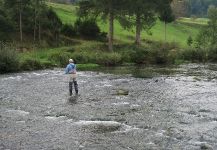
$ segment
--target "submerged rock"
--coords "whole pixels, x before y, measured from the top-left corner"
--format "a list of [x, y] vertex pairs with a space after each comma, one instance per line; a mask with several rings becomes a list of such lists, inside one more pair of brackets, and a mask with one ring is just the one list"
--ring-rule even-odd
[[202, 143], [200, 147], [201, 149], [202, 150], [213, 150], [212, 146], [208, 145], [207, 143], [203, 143], [203, 145]]
[[122, 124], [114, 121], [80, 121], [73, 124], [76, 125], [77, 125], [83, 128], [85, 128], [89, 130], [90, 131], [100, 133], [112, 132], [117, 131], [122, 127]]
[[117, 95], [129, 95], [129, 90], [122, 89], [118, 89], [116, 92]]

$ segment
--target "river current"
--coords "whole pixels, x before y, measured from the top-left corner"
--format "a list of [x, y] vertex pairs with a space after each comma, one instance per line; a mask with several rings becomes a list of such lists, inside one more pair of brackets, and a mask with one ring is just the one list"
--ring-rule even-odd
[[[155, 76], [147, 78], [137, 78], [130, 74], [118, 75], [100, 72], [82, 71], [78, 71], [79, 96], [68, 97], [68, 76], [64, 74], [63, 69], [48, 70], [0, 75], [0, 149], [5, 150], [37, 150], [41, 149], [48, 150], [147, 150], [187, 150], [210, 149], [217, 149], [217, 65], [212, 64], [206, 65], [194, 64], [180, 66], [169, 70], [173, 70], [171, 74], [155, 74]], [[128, 94], [121, 94], [120, 91], [124, 91]]]

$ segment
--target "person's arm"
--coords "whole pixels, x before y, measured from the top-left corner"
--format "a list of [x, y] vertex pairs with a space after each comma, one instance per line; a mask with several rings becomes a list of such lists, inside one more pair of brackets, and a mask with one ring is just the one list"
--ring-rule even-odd
[[68, 64], [65, 70], [65, 74], [69, 74], [69, 66]]

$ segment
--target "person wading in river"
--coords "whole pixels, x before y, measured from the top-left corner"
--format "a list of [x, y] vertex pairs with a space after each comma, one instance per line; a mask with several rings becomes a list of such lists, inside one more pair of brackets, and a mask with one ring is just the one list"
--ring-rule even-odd
[[75, 92], [77, 96], [78, 94], [78, 86], [76, 76], [77, 78], [76, 71], [76, 66], [73, 60], [74, 59], [69, 59], [69, 63], [66, 68], [65, 70], [65, 74], [69, 74], [69, 93], [71, 97], [72, 95], [73, 85], [74, 83]]

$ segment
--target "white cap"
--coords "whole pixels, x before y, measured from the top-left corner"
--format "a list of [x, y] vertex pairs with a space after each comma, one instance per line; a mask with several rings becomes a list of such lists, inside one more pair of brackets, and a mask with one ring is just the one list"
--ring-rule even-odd
[[74, 62], [73, 59], [69, 59], [69, 62], [72, 63]]

